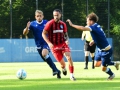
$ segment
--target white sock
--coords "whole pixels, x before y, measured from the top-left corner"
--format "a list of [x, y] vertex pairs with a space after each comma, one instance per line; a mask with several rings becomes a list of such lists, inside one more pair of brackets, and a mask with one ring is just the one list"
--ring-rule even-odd
[[74, 77], [73, 73], [70, 73], [70, 78]]
[[66, 68], [63, 68], [65, 69], [61, 69], [64, 71], [66, 71]]

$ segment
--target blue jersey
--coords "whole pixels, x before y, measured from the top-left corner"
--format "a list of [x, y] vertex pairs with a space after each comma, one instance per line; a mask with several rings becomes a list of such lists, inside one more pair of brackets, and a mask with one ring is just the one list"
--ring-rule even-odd
[[36, 21], [32, 21], [30, 25], [29, 30], [31, 30], [33, 33], [36, 45], [38, 46], [36, 47], [40, 47], [42, 45], [47, 44], [44, 40], [42, 36], [42, 32], [46, 23], [47, 23], [47, 20], [42, 20], [40, 23], [35, 20]]
[[89, 26], [91, 30], [91, 35], [93, 39], [97, 46], [100, 50], [106, 48], [109, 44], [107, 40], [104, 32], [100, 25], [99, 25], [96, 23], [91, 26]]

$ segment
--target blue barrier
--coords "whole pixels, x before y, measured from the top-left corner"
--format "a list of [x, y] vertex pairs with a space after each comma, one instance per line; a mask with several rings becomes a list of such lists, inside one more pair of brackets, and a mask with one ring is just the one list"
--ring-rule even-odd
[[[35, 44], [34, 39], [0, 39], [0, 62], [41, 62], [43, 61], [39, 55], [36, 49], [36, 48]], [[79, 38], [70, 38], [70, 43], [69, 47], [70, 46], [72, 58], [75, 63], [76, 61], [79, 62], [84, 61], [84, 41], [83, 41]], [[108, 38], [109, 43], [112, 45], [112, 39], [110, 38]], [[54, 62], [55, 61], [56, 61], [51, 53], [50, 54], [50, 55]]]

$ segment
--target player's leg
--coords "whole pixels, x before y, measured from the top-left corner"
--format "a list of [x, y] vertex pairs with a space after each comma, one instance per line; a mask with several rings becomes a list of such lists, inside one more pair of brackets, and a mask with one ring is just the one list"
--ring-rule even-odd
[[92, 59], [92, 69], [94, 69], [94, 53], [90, 53], [90, 55]]
[[85, 51], [85, 55], [84, 59], [85, 63], [85, 68], [83, 69], [88, 69], [89, 56], [90, 51], [89, 53], [89, 51]]
[[[114, 65], [117, 71], [118, 69], [119, 71], [119, 67], [120, 63], [119, 61], [114, 61], [116, 62], [111, 61], [111, 57], [110, 59], [110, 62], [108, 63], [109, 67], [110, 65]], [[108, 50], [112, 52], [112, 49]]]
[[76, 80], [73, 73], [74, 73], [74, 67], [73, 63], [70, 52], [65, 52], [64, 55], [66, 58], [68, 62], [69, 66], [70, 76], [70, 80], [74, 80], [72, 81]]
[[94, 66], [96, 67], [100, 67], [101, 65], [101, 53], [98, 51], [97, 50], [95, 57], [95, 62]]
[[42, 51], [42, 55], [47, 63], [51, 68], [53, 71], [53, 76], [59, 73], [59, 71], [56, 66], [53, 62], [50, 56], [49, 57], [49, 53], [48, 49], [44, 48]]
[[63, 58], [60, 60], [59, 61], [59, 62], [61, 66], [63, 74], [64, 75], [66, 76], [67, 75], [67, 71], [65, 62]]
[[115, 75], [109, 67], [108, 69], [108, 65], [111, 61], [111, 59], [110, 59], [112, 55], [112, 49], [111, 49], [107, 51], [101, 51], [101, 55], [102, 65], [102, 71], [106, 72], [109, 76], [108, 79], [108, 80], [112, 80], [115, 76]]
[[95, 63], [94, 66], [96, 67], [100, 67], [101, 65], [101, 60], [96, 61], [95, 59]]
[[117, 71], [118, 70], [119, 70], [120, 61], [116, 61], [115, 63], [114, 61], [114, 65]]
[[65, 43], [64, 43], [62, 48], [62, 52], [66, 58], [68, 62], [69, 66], [70, 76], [70, 80], [76, 81], [74, 80], [76, 80], [73, 73], [74, 73], [74, 67], [73, 62], [71, 56], [70, 50], [69, 46]]
[[85, 68], [83, 69], [88, 69], [89, 56], [90, 51], [89, 53], [90, 50], [90, 46], [88, 41], [86, 41], [84, 45], [84, 51], [85, 55], [84, 59], [85, 63]]
[[109, 75], [108, 80], [112, 80], [115, 76], [115, 75], [112, 71], [111, 69], [106, 66], [102, 66], [102, 71], [107, 73]]
[[94, 45], [90, 46], [90, 55], [92, 59], [92, 69], [94, 69], [94, 60], [95, 54], [96, 44], [92, 44]]
[[[66, 75], [67, 75], [66, 65], [64, 59], [63, 58], [63, 54], [61, 49], [55, 50], [53, 49], [52, 51], [53, 55], [58, 62], [60, 63], [62, 70], [63, 74]], [[55, 45], [54, 48], [56, 47]], [[58, 47], [57, 46], [57, 48], [58, 48]]]
[[118, 61], [112, 62], [114, 61], [110, 61], [109, 65], [108, 63], [109, 66], [114, 65], [116, 69], [116, 70], [120, 70], [119, 69], [120, 62]]
[[[48, 53], [49, 53], [47, 49], [37, 49], [39, 54], [44, 61], [49, 65], [53, 72], [53, 75], [55, 75], [59, 73], [57, 68], [56, 67], [56, 66], [51, 59]], [[42, 53], [43, 53], [43, 54], [42, 55]]]
[[120, 62], [118, 61], [114, 62], [112, 61], [107, 65], [111, 66], [114, 65], [116, 69], [116, 70], [120, 70], [119, 69]]

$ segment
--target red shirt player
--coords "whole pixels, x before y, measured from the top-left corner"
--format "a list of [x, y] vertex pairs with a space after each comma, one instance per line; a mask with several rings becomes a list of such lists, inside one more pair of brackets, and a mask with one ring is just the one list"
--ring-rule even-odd
[[65, 56], [69, 64], [70, 76], [70, 80], [74, 80], [72, 81], [76, 80], [73, 74], [74, 70], [73, 62], [71, 57], [70, 50], [69, 46], [68, 45], [69, 42], [68, 41], [69, 38], [68, 37], [66, 24], [62, 21], [60, 20], [61, 16], [61, 11], [59, 9], [56, 9], [53, 11], [53, 15], [54, 19], [50, 20], [46, 25], [42, 33], [43, 39], [46, 41], [50, 48], [55, 58], [61, 65], [62, 71], [64, 75], [67, 75], [66, 65], [64, 60], [63, 57], [64, 56]]

